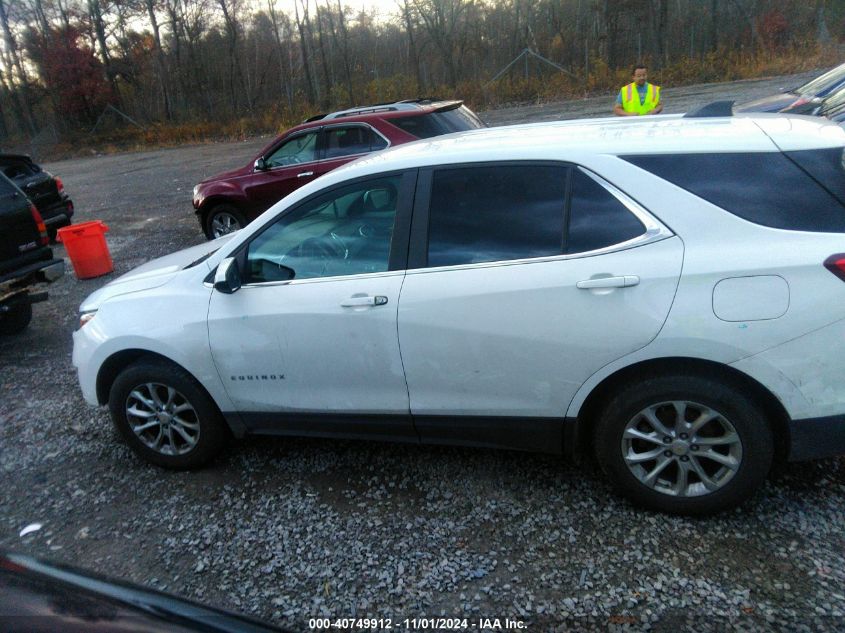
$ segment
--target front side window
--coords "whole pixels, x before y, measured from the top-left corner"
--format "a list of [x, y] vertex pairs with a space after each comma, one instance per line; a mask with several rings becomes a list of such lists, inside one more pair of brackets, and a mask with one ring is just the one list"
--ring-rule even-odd
[[622, 158], [700, 197], [745, 220], [768, 227], [798, 231], [829, 232], [845, 232], [845, 208], [829, 191], [810, 176], [806, 170], [811, 169], [816, 177], [824, 179], [828, 186], [842, 195], [842, 185], [836, 181], [841, 175], [841, 147], [838, 153], [833, 151], [814, 154], [794, 152], [787, 156], [779, 152], [677, 154], [657, 155], [630, 155]]
[[429, 220], [428, 266], [445, 266], [560, 255], [562, 251], [567, 167], [541, 164], [519, 165], [469, 167], [439, 170], [435, 172], [432, 185]]
[[297, 136], [285, 142], [265, 159], [267, 167], [271, 168], [310, 162], [317, 160], [317, 131]]
[[247, 249], [246, 283], [256, 283], [371, 273], [387, 271], [401, 176], [397, 175], [353, 184], [314, 199], [283, 215], [254, 239]]
[[367, 127], [360, 126], [331, 128], [325, 131], [326, 141], [325, 158], [328, 159], [371, 152], [387, 148], [387, 141]]

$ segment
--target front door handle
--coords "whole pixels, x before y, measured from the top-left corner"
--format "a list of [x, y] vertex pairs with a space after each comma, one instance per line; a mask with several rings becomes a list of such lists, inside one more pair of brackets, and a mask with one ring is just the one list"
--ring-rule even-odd
[[380, 296], [356, 296], [350, 297], [339, 304], [343, 307], [362, 307], [386, 305], [389, 299], [385, 296]]
[[632, 275], [625, 276], [605, 277], [578, 281], [575, 286], [580, 289], [614, 288], [621, 287], [628, 287], [638, 285], [640, 280], [638, 276]]
[[297, 178], [301, 178], [313, 176], [315, 172], [311, 171], [306, 171], [308, 172], [302, 172], [298, 174], [297, 173]]

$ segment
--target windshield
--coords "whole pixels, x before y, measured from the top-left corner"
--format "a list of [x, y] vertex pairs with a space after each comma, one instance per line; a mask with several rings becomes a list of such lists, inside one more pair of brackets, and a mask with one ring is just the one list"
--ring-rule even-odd
[[845, 81], [845, 64], [842, 64], [796, 89], [797, 93], [805, 97], [825, 96]]
[[845, 88], [841, 88], [836, 92], [835, 92], [825, 99], [819, 112], [820, 115], [830, 118], [841, 112], [845, 107]]

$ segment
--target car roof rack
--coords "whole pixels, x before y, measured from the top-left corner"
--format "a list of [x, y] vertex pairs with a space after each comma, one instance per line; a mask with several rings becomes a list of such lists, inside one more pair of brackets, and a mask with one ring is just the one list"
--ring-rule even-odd
[[729, 117], [733, 116], [733, 100], [725, 100], [723, 101], [716, 101], [705, 105], [697, 109], [683, 115], [683, 118], [696, 118], [719, 117]]
[[323, 113], [312, 116], [304, 120], [303, 124], [325, 119], [335, 119], [376, 113], [381, 112], [414, 111], [423, 106], [442, 104], [440, 109], [450, 109], [461, 106], [464, 102], [457, 100], [446, 100], [436, 97], [425, 97], [378, 103], [365, 106], [359, 106], [329, 113]]

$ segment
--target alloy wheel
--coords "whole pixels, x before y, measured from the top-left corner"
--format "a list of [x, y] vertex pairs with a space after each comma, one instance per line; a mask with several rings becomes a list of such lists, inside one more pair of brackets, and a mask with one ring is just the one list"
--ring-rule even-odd
[[695, 497], [710, 494], [724, 487], [736, 474], [742, 462], [743, 447], [737, 430], [725, 416], [710, 407], [688, 400], [673, 400], [648, 406], [633, 416], [624, 428], [621, 445], [623, 459], [630, 472], [644, 485], [660, 493], [677, 497]]
[[211, 223], [211, 231], [215, 239], [241, 229], [242, 227], [240, 221], [232, 214], [225, 211], [220, 211], [213, 216]]
[[144, 383], [131, 390], [126, 400], [125, 407], [126, 418], [132, 431], [144, 445], [163, 455], [184, 455], [196, 447], [200, 434], [200, 424], [198, 415], [194, 407], [183, 394], [168, 385], [157, 383]]

